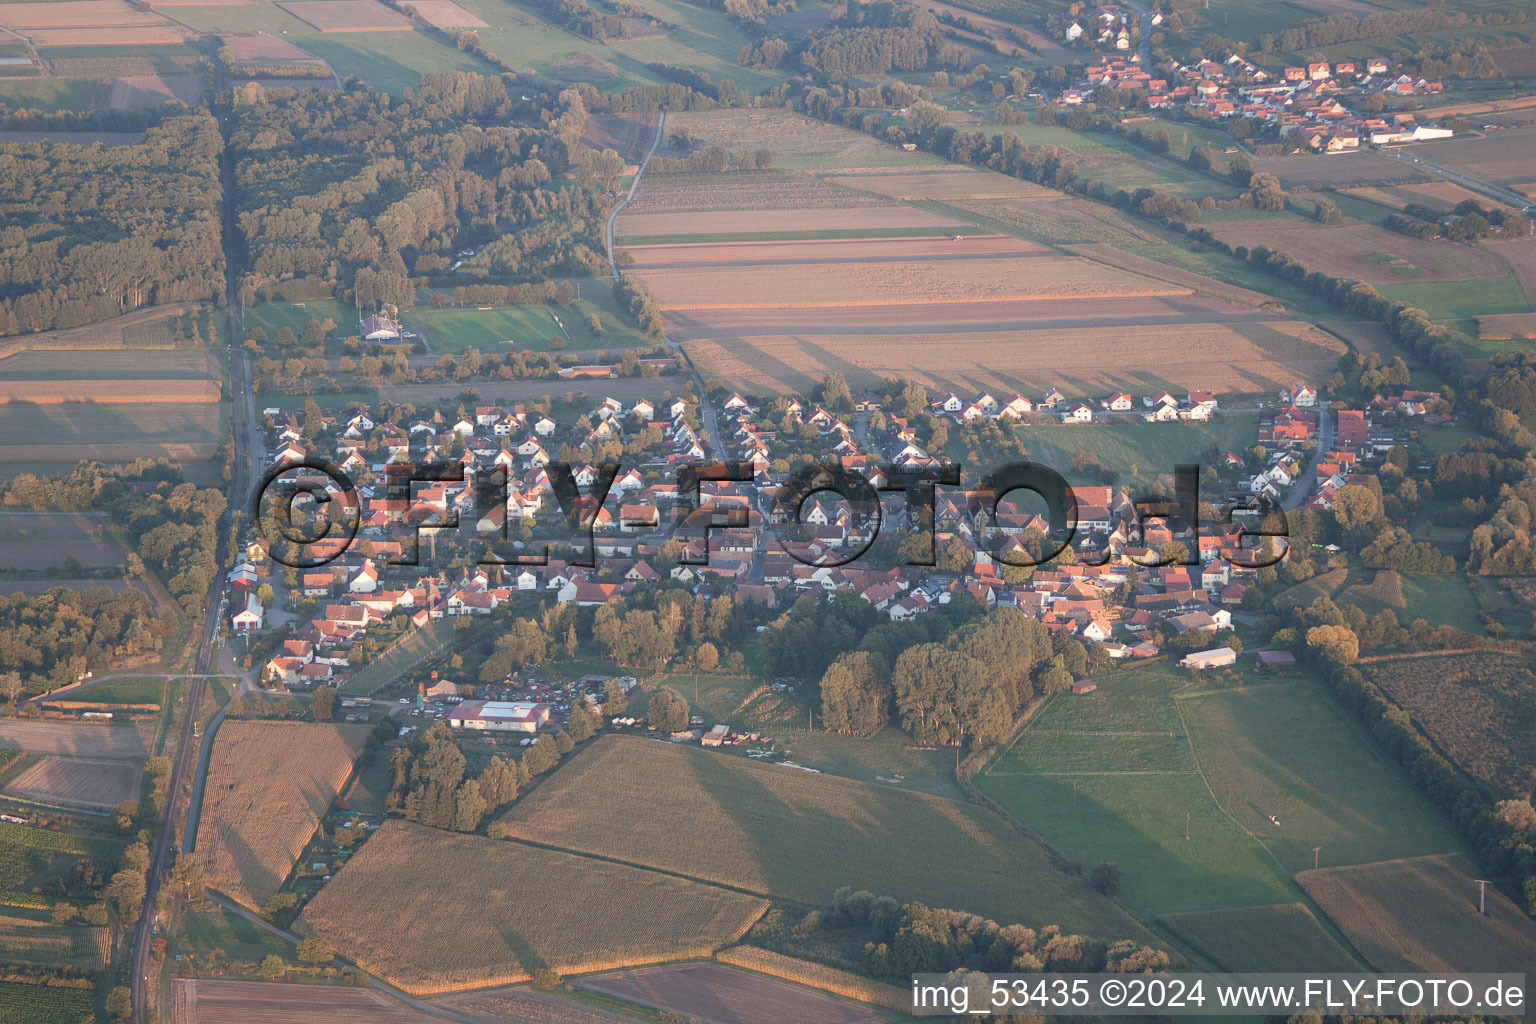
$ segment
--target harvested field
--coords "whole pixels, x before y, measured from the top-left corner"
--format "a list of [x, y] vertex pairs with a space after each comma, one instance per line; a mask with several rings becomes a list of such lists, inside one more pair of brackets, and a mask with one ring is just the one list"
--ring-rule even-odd
[[1438, 750], [1458, 766], [1497, 791], [1511, 796], [1528, 793], [1536, 774], [1536, 675], [1525, 660], [1510, 654], [1481, 652], [1473, 654], [1437, 654], [1375, 660], [1360, 664], [1361, 670], [1412, 716]]
[[886, 1019], [888, 1012], [851, 1003], [778, 980], [750, 974], [713, 963], [688, 963], [636, 969], [582, 979], [577, 987], [709, 1024], [781, 1024], [787, 1020], [802, 1024], [872, 1024]]
[[605, 736], [594, 742], [518, 802], [499, 820], [517, 837], [817, 905], [842, 884], [928, 904], [985, 914], [1000, 922], [1061, 925], [1063, 931], [1151, 942], [1143, 928], [1120, 908], [1051, 865], [1043, 850], [1014, 831], [1000, 818], [969, 804], [645, 739]]
[[1307, 186], [1334, 187], [1420, 181], [1430, 180], [1433, 176], [1402, 160], [1363, 151], [1349, 154], [1254, 157], [1252, 161], [1257, 171], [1276, 175], [1283, 187]]
[[1426, 142], [1414, 148], [1424, 160], [1494, 184], [1507, 185], [1531, 181], [1531, 154], [1536, 144], [1536, 124], [1501, 130], [1481, 137], [1462, 137]]
[[0, 405], [10, 404], [53, 405], [72, 403], [119, 404], [192, 403], [217, 403], [220, 399], [220, 386], [211, 380], [161, 380], [68, 381], [35, 381], [23, 383], [0, 382]]
[[221, 35], [221, 47], [229, 51], [229, 58], [236, 63], [297, 62], [311, 61], [317, 63], [323, 63], [319, 58], [282, 38], [266, 34], [253, 35]]
[[138, 10], [124, 0], [45, 0], [45, 2], [0, 3], [0, 25], [18, 31], [48, 28], [63, 28], [166, 25], [165, 19], [151, 12]]
[[177, 317], [184, 317], [200, 307], [189, 305], [166, 305], [141, 309], [117, 318], [80, 327], [11, 337], [0, 340], [0, 360], [23, 351], [86, 350], [137, 348], [174, 348], [171, 327]]
[[1479, 338], [1487, 340], [1536, 340], [1536, 312], [1526, 314], [1506, 314], [1483, 316], [1477, 318]]
[[333, 800], [351, 775], [353, 764], [370, 731], [369, 727], [290, 722], [236, 721], [222, 724], [215, 739], [208, 770], [208, 781], [198, 826], [196, 849], [206, 868], [209, 885], [239, 902], [256, 909], [277, 892]]
[[688, 176], [663, 175], [646, 178], [626, 211], [626, 215], [662, 213], [694, 213], [718, 211], [813, 210], [890, 206], [893, 202], [885, 197], [853, 191], [810, 177], [755, 173]]
[[1214, 296], [1241, 305], [1273, 308], [1280, 305], [1273, 297], [1260, 292], [1221, 282], [1209, 277], [1180, 269], [1134, 253], [1126, 252], [1111, 245], [1094, 243], [1069, 246], [1069, 252], [1146, 277], [1161, 280], [1188, 288], [1195, 292]]
[[[115, 593], [120, 593], [131, 587], [149, 594], [147, 587], [139, 579], [129, 580], [119, 576], [102, 577], [53, 577], [38, 579], [0, 581], [0, 594], [8, 595], [19, 592], [28, 596], [37, 596], [58, 588], [74, 590], [85, 590], [104, 587]], [[57, 470], [66, 472], [73, 467], [61, 466]]]
[[893, 260], [933, 263], [949, 260], [970, 260], [982, 257], [1055, 256], [1049, 249], [1005, 235], [970, 235], [957, 240], [929, 236], [870, 239], [835, 239], [803, 241], [694, 243], [637, 246], [629, 250], [635, 259], [634, 270], [640, 271], [688, 266], [766, 266], [796, 264], [880, 263]]
[[108, 107], [117, 110], [138, 110], [151, 109], [174, 101], [194, 107], [200, 100], [206, 83], [203, 76], [194, 74], [147, 74], [120, 77], [113, 80], [108, 93]]
[[0, 749], [19, 749], [34, 753], [64, 755], [95, 758], [147, 759], [155, 728], [153, 723], [139, 723], [135, 725], [111, 725], [38, 721], [0, 720]]
[[73, 513], [19, 512], [0, 516], [0, 570], [24, 569], [45, 569], [58, 564], [72, 555], [84, 570], [123, 565], [126, 553], [117, 542], [103, 533], [101, 520]]
[[1449, 181], [1438, 179], [1430, 182], [1417, 182], [1391, 186], [1368, 186], [1338, 190], [1343, 194], [1353, 196], [1396, 209], [1410, 203], [1421, 203], [1446, 212], [1463, 201], [1472, 200], [1488, 208], [1506, 208], [1504, 204]]
[[86, 359], [52, 350], [20, 351], [0, 359], [0, 381], [37, 381], [48, 382], [82, 380], [100, 381], [147, 380], [154, 384], [170, 380], [207, 380], [217, 376], [220, 370], [218, 361], [206, 347], [143, 351], [122, 349], [95, 351]]
[[490, 1021], [516, 1022], [520, 1024], [634, 1024], [634, 1018], [603, 1009], [586, 1002], [525, 986], [496, 989], [434, 999], [431, 1004], [448, 1011]]
[[28, 30], [26, 34], [33, 44], [39, 48], [100, 46], [107, 47], [163, 45], [183, 43], [187, 37], [179, 27], [166, 23], [146, 26], [127, 25], [104, 28], [49, 28]]
[[[531, 401], [548, 396], [557, 398], [567, 393], [612, 396], [619, 399], [646, 397], [653, 400], [663, 392], [679, 393], [686, 378], [674, 375], [665, 375], [655, 378], [630, 378], [562, 380], [491, 381], [480, 385], [482, 400], [488, 403], [510, 403]], [[444, 382], [436, 384], [383, 385], [378, 388], [379, 399], [388, 402], [422, 404], [451, 400], [464, 390], [462, 382]], [[327, 396], [317, 396], [323, 405]]]
[[312, 1024], [319, 1019], [331, 1024], [438, 1024], [441, 1018], [414, 1010], [377, 991], [365, 988], [209, 979], [176, 978], [170, 1016], [170, 1024], [255, 1024]]
[[845, 231], [854, 238], [861, 232], [881, 232], [906, 228], [964, 228], [962, 222], [912, 207], [889, 205], [845, 209], [782, 209], [722, 212], [629, 213], [628, 207], [616, 222], [616, 235], [621, 243], [625, 237], [649, 237], [715, 235], [724, 236], [771, 232], [802, 232]]
[[[304, 934], [320, 935], [370, 971], [417, 995], [520, 982], [545, 966], [567, 974], [705, 955], [738, 939], [767, 908], [765, 900], [671, 876], [518, 843], [448, 833], [392, 819], [382, 826], [307, 906], [296, 926]], [[395, 923], [382, 929], [377, 918], [383, 897]]]
[[907, 153], [895, 145], [872, 136], [781, 109], [734, 109], [726, 110], [669, 113], [668, 122], [669, 132], [685, 130], [707, 143], [718, 143], [733, 151], [762, 148], [772, 152], [776, 169], [828, 172], [880, 167], [911, 168], [927, 165], [949, 166], [939, 159], [922, 153]]
[[414, 27], [409, 18], [374, 0], [294, 0], [276, 5], [290, 14], [323, 33], [382, 31], [413, 31]]
[[581, 153], [589, 149], [599, 150], [612, 149], [628, 164], [637, 164], [646, 154], [655, 138], [656, 118], [654, 114], [629, 114], [625, 115], [590, 115], [573, 157], [578, 160]]
[[1021, 265], [1017, 260], [979, 254], [975, 258], [929, 262], [896, 260], [874, 263], [843, 263], [833, 267], [802, 264], [780, 264], [743, 270], [731, 268], [643, 269], [632, 272], [664, 310], [766, 309], [877, 306], [917, 306], [951, 303], [1167, 296], [1187, 294], [1189, 290], [1075, 258], [1045, 255]]
[[1361, 965], [1332, 938], [1304, 903], [1287, 904], [1165, 915], [1159, 922], [1190, 946], [1226, 971], [1346, 972], [1359, 970]]
[[1471, 865], [1458, 856], [1437, 856], [1300, 872], [1295, 880], [1377, 971], [1482, 972], [1529, 972], [1536, 968], [1536, 925], [1493, 885], [1487, 888], [1487, 917], [1477, 915], [1479, 891]]
[[417, 15], [436, 28], [449, 32], [466, 29], [487, 28], [487, 22], [461, 7], [452, 0], [408, 0], [408, 5], [416, 11]]
[[126, 800], [136, 800], [140, 794], [143, 775], [138, 766], [130, 762], [86, 759], [49, 755], [23, 772], [6, 787], [5, 792], [41, 802], [109, 809]]
[[1305, 221], [1234, 222], [1214, 225], [1209, 229], [1218, 238], [1232, 245], [1264, 245], [1302, 261], [1309, 269], [1348, 279], [1360, 279], [1379, 286], [1401, 284], [1495, 279], [1508, 276], [1508, 270], [1489, 247], [1458, 245], [1442, 241], [1411, 238], [1368, 223], [1330, 226]]
[[1158, 241], [1121, 213], [1104, 205], [1073, 198], [1061, 197], [1053, 199], [1006, 200], [958, 202], [956, 208], [1011, 228], [1016, 228], [1048, 243], [1104, 243], [1117, 246]]
[[1029, 393], [1055, 386], [1070, 394], [1094, 396], [1119, 387], [1144, 390], [1206, 388], [1222, 393], [1266, 393], [1294, 379], [1312, 379], [1334, 365], [1347, 346], [1326, 333], [1295, 321], [1243, 322], [1240, 313], [1235, 322], [1095, 327], [1003, 330], [987, 333], [904, 333], [900, 330], [854, 335], [812, 330], [769, 335], [713, 331], [683, 344], [703, 376], [764, 394], [803, 393], [834, 369], [860, 387], [890, 376], [906, 376], [941, 390], [972, 391], [982, 388]]
[[1056, 190], [994, 171], [968, 170], [957, 166], [920, 170], [909, 170], [896, 173], [870, 173], [832, 177], [828, 180], [843, 187], [870, 192], [903, 201], [938, 200], [990, 200], [1056, 197], [1060, 195]]
[[114, 462], [161, 455], [177, 461], [197, 461], [211, 458], [219, 445], [219, 407], [217, 403], [136, 403], [110, 404], [85, 402], [48, 405], [0, 404], [0, 435], [6, 442], [0, 449], [0, 463], [64, 463], [92, 460]]

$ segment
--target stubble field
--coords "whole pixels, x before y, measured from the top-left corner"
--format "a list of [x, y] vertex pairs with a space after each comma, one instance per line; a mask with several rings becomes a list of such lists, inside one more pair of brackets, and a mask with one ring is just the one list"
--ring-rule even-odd
[[365, 726], [335, 726], [330, 724], [253, 721], [225, 721], [215, 738], [198, 826], [196, 850], [205, 867], [209, 885], [247, 907], [258, 908], [277, 892], [338, 792], [352, 773], [352, 764], [371, 730]]
[[466, 29], [486, 28], [488, 24], [482, 19], [461, 7], [452, 0], [411, 0], [410, 6], [414, 8], [418, 15], [436, 28], [450, 32]]
[[1485, 281], [1509, 276], [1508, 268], [1485, 246], [1470, 246], [1413, 238], [1367, 224], [1326, 226], [1312, 222], [1298, 221], [1235, 222], [1212, 226], [1212, 233], [1229, 244], [1252, 246], [1261, 244], [1299, 259], [1311, 269], [1342, 278], [1363, 280], [1377, 286], [1458, 281]]
[[[511, 842], [443, 832], [399, 821], [387, 822], [307, 906], [297, 925], [301, 933], [320, 935], [365, 967], [415, 995], [521, 982], [541, 968], [577, 973], [704, 955], [738, 939], [768, 906], [756, 897], [637, 868]], [[378, 915], [387, 905], [392, 924], [381, 928]]]
[[6, 792], [37, 801], [106, 809], [114, 807], [121, 802], [138, 798], [142, 782], [142, 772], [133, 762], [92, 760], [49, 755], [17, 776], [6, 788]]
[[411, 31], [415, 28], [407, 17], [373, 0], [293, 0], [277, 5], [290, 14], [323, 33], [367, 32], [372, 31]]
[[0, 721], [0, 749], [19, 749], [34, 753], [76, 756], [133, 759], [147, 759], [155, 727], [151, 722], [135, 725], [104, 725], [16, 720]]
[[1001, 922], [1060, 926], [1064, 931], [1111, 938], [1148, 939], [1140, 925], [1113, 904], [1054, 867], [1042, 850], [990, 813], [960, 802], [643, 739], [602, 737], [499, 819], [518, 837], [819, 906], [839, 885], [987, 915]]

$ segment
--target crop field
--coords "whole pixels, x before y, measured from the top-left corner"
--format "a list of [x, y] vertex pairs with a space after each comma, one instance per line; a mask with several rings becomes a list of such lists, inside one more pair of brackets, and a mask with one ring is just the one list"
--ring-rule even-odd
[[8, 982], [0, 982], [0, 1024], [74, 1024], [93, 1017], [93, 991], [89, 988], [72, 988]]
[[138, 799], [142, 783], [142, 774], [137, 765], [122, 761], [100, 761], [49, 755], [23, 772], [5, 788], [7, 793], [42, 802], [109, 809], [124, 801]]
[[689, 239], [699, 236], [749, 236], [768, 233], [782, 233], [788, 235], [836, 233], [849, 239], [913, 229], [943, 230], [951, 232], [964, 226], [961, 221], [917, 208], [893, 205], [864, 206], [847, 209], [782, 209], [729, 212], [630, 213], [629, 209], [616, 220], [616, 238], [622, 246], [625, 239], [678, 238]]
[[710, 963], [691, 963], [634, 969], [583, 979], [578, 987], [694, 1020], [731, 1024], [778, 1024], [787, 1020], [800, 1024], [874, 1024], [887, 1018], [888, 1012], [848, 1002], [781, 981]]
[[107, 862], [119, 853], [121, 844], [112, 840], [81, 836], [6, 822], [0, 822], [0, 891], [30, 891], [32, 878], [39, 872], [53, 871], [61, 861], [66, 867], [83, 858]]
[[48, 2], [29, 2], [7, 3], [0, 7], [0, 25], [29, 34], [32, 29], [86, 27], [141, 27], [167, 24], [163, 18], [151, 12], [138, 10], [130, 4], [116, 0], [48, 0]]
[[1145, 664], [1105, 674], [1094, 694], [1056, 697], [975, 780], [980, 788], [1063, 853], [1086, 864], [1114, 859], [1123, 869], [1120, 899], [1133, 910], [1156, 916], [1293, 902], [1289, 874], [1311, 863], [1312, 846], [1322, 844], [1338, 859], [1360, 861], [1451, 850], [1457, 845], [1392, 771], [1376, 759], [1318, 691], [1299, 681], [1187, 694], [1188, 678], [1163, 664]]
[[63, 47], [93, 47], [152, 46], [183, 43], [187, 37], [179, 27], [167, 23], [162, 25], [130, 26], [115, 26], [108, 28], [53, 28], [31, 29], [26, 32], [28, 37], [38, 48]]
[[1499, 792], [1526, 793], [1536, 760], [1536, 678], [1525, 659], [1495, 651], [1372, 660], [1359, 668], [1411, 715], [1438, 749], [1460, 767]]
[[900, 147], [867, 134], [831, 124], [788, 111], [768, 109], [746, 109], [669, 113], [667, 125], [669, 133], [685, 130], [707, 143], [718, 143], [733, 151], [764, 148], [773, 153], [775, 169], [823, 172], [877, 168], [949, 167], [946, 161], [929, 154], [904, 152]]
[[[387, 822], [307, 906], [297, 925], [301, 933], [321, 936], [366, 968], [415, 995], [520, 982], [545, 966], [564, 973], [577, 973], [708, 954], [738, 939], [768, 906], [763, 899], [638, 868], [515, 843], [446, 833], [398, 821]], [[396, 924], [380, 929], [376, 914], [382, 896], [388, 902]]]
[[147, 759], [149, 755], [148, 743], [153, 739], [154, 724], [118, 725], [82, 724], [8, 719], [0, 722], [0, 749], [17, 749], [35, 753], [100, 758], [129, 759]]
[[107, 405], [177, 403], [217, 403], [220, 397], [220, 386], [212, 381], [172, 380], [150, 380], [78, 381], [28, 382], [24, 383], [0, 381], [0, 404], [57, 405], [88, 402]]
[[[1055, 386], [1068, 394], [1091, 396], [1119, 387], [1174, 390], [1204, 388], [1220, 392], [1268, 393], [1288, 380], [1310, 379], [1334, 365], [1346, 347], [1334, 337], [1299, 322], [1252, 320], [1251, 310], [1221, 315], [1221, 307], [1149, 299], [1126, 302], [997, 304], [907, 307], [885, 313], [864, 308], [669, 314], [670, 335], [681, 341], [702, 375], [763, 393], [803, 393], [834, 369], [859, 387], [890, 376], [905, 376], [943, 390], [997, 389], [1027, 393]], [[984, 313], [995, 313], [999, 321], [977, 323]], [[1031, 311], [1043, 319], [1028, 322]]]
[[1392, 210], [1399, 210], [1409, 203], [1420, 203], [1446, 212], [1463, 201], [1472, 200], [1489, 208], [1505, 208], [1503, 204], [1449, 181], [1438, 179], [1430, 182], [1420, 182], [1383, 186], [1369, 186], [1339, 190], [1342, 194], [1365, 200]]
[[1530, 156], [1536, 137], [1536, 124], [1504, 130], [1480, 137], [1465, 137], [1430, 141], [1414, 147], [1416, 154], [1428, 162], [1498, 185], [1515, 185], [1530, 182], [1532, 178]]
[[1468, 246], [1407, 237], [1374, 225], [1358, 224], [1329, 226], [1299, 220], [1288, 222], [1238, 222], [1213, 226], [1212, 233], [1229, 244], [1251, 246], [1261, 244], [1296, 257], [1310, 268], [1330, 275], [1366, 281], [1378, 286], [1440, 282], [1482, 282], [1510, 276], [1508, 269], [1487, 246]]
[[1536, 340], [1536, 313], [1487, 315], [1477, 317], [1479, 340]]
[[1258, 157], [1252, 161], [1255, 170], [1275, 175], [1283, 187], [1312, 186], [1321, 188], [1431, 181], [1432, 176], [1407, 162], [1371, 152], [1362, 152], [1324, 156], [1306, 155]]
[[[123, 316], [81, 327], [10, 337], [0, 341], [0, 361], [23, 351], [69, 351], [125, 349], [171, 349], [174, 345], [174, 331], [179, 328], [185, 332], [193, 317], [206, 324], [210, 322], [210, 306], [172, 305], [145, 308]], [[61, 360], [61, 365], [78, 365], [79, 359]]]
[[8, 964], [63, 966], [89, 972], [98, 971], [105, 967], [110, 944], [108, 929], [55, 925], [46, 909], [39, 908], [20, 908], [6, 907], [0, 914], [0, 957]]
[[966, 169], [956, 165], [921, 170], [877, 171], [828, 177], [829, 181], [847, 188], [865, 191], [904, 201], [997, 200], [1056, 197], [1056, 191], [1019, 178], [992, 171]]
[[202, 74], [131, 74], [115, 78], [110, 85], [107, 102], [109, 108], [116, 110], [140, 110], [151, 109], [172, 102], [181, 102], [191, 106], [196, 106], [207, 84]]
[[1196, 951], [1226, 971], [1237, 972], [1253, 971], [1336, 972], [1358, 971], [1361, 966], [1325, 929], [1305, 904], [1299, 903], [1166, 915], [1159, 922]]
[[1043, 852], [988, 812], [950, 800], [641, 739], [606, 737], [592, 745], [516, 805], [501, 819], [517, 837], [817, 905], [842, 885], [1038, 926], [1054, 922], [1067, 931], [1107, 937], [1143, 937], [1140, 926], [1118, 908], [1052, 866]]
[[256, 909], [278, 891], [333, 799], [351, 775], [353, 762], [370, 732], [368, 727], [306, 723], [235, 721], [221, 725], [210, 758], [206, 793], [199, 820], [196, 849], [205, 866], [209, 884], [236, 901]]
[[293, 0], [278, 5], [284, 10], [322, 32], [412, 31], [414, 27], [408, 18], [374, 0]]
[[894, 202], [888, 198], [844, 188], [813, 177], [770, 173], [707, 175], [664, 175], [648, 176], [625, 211], [626, 216], [638, 214], [776, 210], [814, 210], [893, 206]]
[[1536, 964], [1536, 924], [1494, 886], [1487, 887], [1487, 917], [1477, 914], [1479, 891], [1472, 866], [1460, 857], [1428, 857], [1301, 872], [1296, 880], [1376, 970], [1450, 972], [1491, 971], [1529, 972]]
[[212, 458], [219, 446], [219, 405], [215, 403], [128, 403], [112, 405], [84, 402], [37, 406], [14, 404], [0, 406], [0, 435], [7, 443], [0, 447], [0, 463], [23, 462], [73, 463], [84, 460], [126, 462], [138, 458], [163, 456], [174, 461], [197, 461]]
[[442, 1018], [413, 1010], [377, 991], [365, 988], [213, 979], [175, 978], [169, 1024], [229, 1024], [236, 1021], [258, 1024], [308, 1024], [319, 1019], [331, 1024], [430, 1024]]
[[438, 29], [450, 32], [466, 29], [487, 28], [487, 23], [479, 17], [467, 11], [452, 0], [411, 0], [411, 5], [419, 16]]
[[488, 990], [433, 999], [432, 1005], [447, 1011], [489, 1021], [515, 1021], [530, 1024], [634, 1024], [634, 1017], [597, 1006], [590, 1002], [539, 990], [528, 986], [519, 986]]
[[970, 235], [957, 240], [927, 236], [874, 239], [832, 239], [805, 241], [728, 242], [646, 245], [630, 250], [635, 257], [634, 271], [685, 268], [691, 266], [748, 267], [781, 264], [832, 265], [916, 262], [934, 263], [954, 260], [964, 262], [980, 258], [1049, 257], [1054, 254], [1041, 246], [1004, 235]]

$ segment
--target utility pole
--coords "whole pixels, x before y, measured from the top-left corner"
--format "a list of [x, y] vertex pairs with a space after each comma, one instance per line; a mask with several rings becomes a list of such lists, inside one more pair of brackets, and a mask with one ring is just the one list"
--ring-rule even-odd
[[1479, 886], [1479, 914], [1486, 917], [1486, 890], [1487, 880], [1476, 879]]
[[1318, 869], [1319, 865], [1320, 851], [1321, 847], [1314, 847], [1314, 869]]

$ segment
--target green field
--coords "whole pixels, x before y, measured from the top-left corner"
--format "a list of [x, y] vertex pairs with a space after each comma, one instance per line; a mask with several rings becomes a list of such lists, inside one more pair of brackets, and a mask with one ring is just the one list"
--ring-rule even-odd
[[[477, 347], [495, 355], [525, 349], [541, 352], [551, 351], [551, 339], [560, 338], [570, 350], [624, 349], [651, 343], [606, 301], [596, 302], [584, 299], [569, 306], [517, 306], [488, 309], [420, 307], [405, 314], [406, 322], [422, 331], [433, 354], [453, 353]], [[593, 332], [588, 323], [589, 316], [598, 316], [602, 333]], [[587, 288], [606, 300], [607, 292], [595, 285]], [[564, 332], [555, 321], [556, 316], [564, 326]]]
[[1208, 276], [1219, 281], [1272, 296], [1285, 303], [1288, 311], [1299, 319], [1324, 320], [1338, 316], [1337, 309], [1297, 287], [1259, 270], [1247, 263], [1218, 251], [1204, 248], [1193, 249], [1187, 241], [1144, 245], [1126, 245], [1125, 250], [1183, 270]]
[[92, 1018], [93, 994], [90, 988], [72, 988], [0, 982], [0, 1024], [78, 1024]]
[[293, 956], [292, 945], [268, 931], [210, 901], [205, 901], [189, 905], [177, 918], [176, 953], [191, 956], [194, 967], [214, 950], [221, 950], [229, 960], [257, 964], [268, 954], [275, 954], [291, 961]]
[[0, 892], [12, 890], [28, 891], [41, 877], [58, 869], [67, 868], [76, 858], [88, 857], [100, 860], [109, 860], [117, 855], [120, 847], [116, 841], [57, 832], [9, 822], [0, 822]]
[[459, 0], [461, 6], [488, 23], [491, 27], [476, 30], [485, 50], [512, 65], [521, 76], [529, 72], [554, 84], [563, 83], [560, 64], [573, 58], [602, 61], [615, 67], [614, 77], [592, 81], [597, 88], [605, 91], [652, 83], [657, 81], [640, 63], [597, 41], [561, 30], [540, 18], [531, 5], [516, 4], [506, 0]]
[[[1355, 604], [1372, 617], [1384, 609], [1391, 609], [1405, 625], [1422, 618], [1432, 626], [1448, 625], [1476, 635], [1483, 631], [1477, 607], [1465, 576], [1461, 574], [1402, 574], [1392, 571], [1358, 570], [1350, 573], [1350, 585], [1337, 593], [1336, 600]], [[1453, 531], [1455, 537], [1464, 537], [1464, 531]]]
[[1460, 320], [1484, 314], [1523, 313], [1531, 308], [1517, 280], [1513, 276], [1483, 280], [1387, 285], [1377, 289], [1388, 300], [1406, 302], [1425, 311], [1433, 320]]
[[163, 704], [166, 680], [152, 677], [134, 677], [113, 680], [86, 687], [69, 695], [68, 699], [116, 704]]
[[256, 328], [264, 330], [270, 342], [285, 325], [300, 337], [310, 321], [332, 319], [337, 324], [336, 333], [342, 337], [357, 333], [359, 321], [356, 307], [331, 299], [320, 299], [300, 303], [280, 302], [261, 303], [243, 312], [242, 321], [244, 333]]
[[0, 103], [19, 109], [33, 109], [48, 112], [86, 109], [105, 93], [101, 84], [95, 81], [55, 78], [11, 78], [0, 81]]
[[[1147, 483], [1173, 474], [1175, 465], [1203, 463], [1209, 458], [1208, 450], [1213, 442], [1220, 451], [1239, 450], [1249, 444], [1256, 428], [1256, 414], [1220, 412], [1208, 422], [1147, 423], [1139, 421], [1075, 425], [1019, 425], [1009, 428], [1023, 443], [1033, 461], [1046, 465], [1063, 474], [1071, 483], [1083, 485], [1099, 482], [1073, 470], [1072, 459], [1080, 451], [1095, 453], [1102, 467], [1117, 472], [1123, 482]], [[960, 431], [950, 434], [949, 456], [970, 466], [979, 462], [968, 457]], [[981, 463], [986, 463], [987, 451], [978, 451]]]
[[1253, 687], [1216, 686], [1202, 678], [1199, 691], [1177, 695], [1191, 684], [1168, 665], [1150, 662], [1107, 673], [1093, 694], [1055, 697], [975, 781], [981, 789], [1067, 856], [1086, 865], [1115, 860], [1124, 873], [1119, 898], [1130, 909], [1149, 916], [1294, 902], [1296, 893], [1287, 876], [1312, 864], [1312, 847], [1322, 844], [1334, 864], [1454, 850], [1457, 844], [1417, 798], [1301, 674], [1252, 676]]
[[1292, 903], [1267, 906], [1167, 915], [1159, 922], [1198, 953], [1229, 972], [1293, 971], [1330, 972], [1358, 971], [1361, 966], [1328, 932], [1304, 903]]
[[605, 737], [588, 747], [512, 807], [500, 821], [519, 838], [818, 906], [842, 885], [1035, 926], [1058, 924], [1067, 932], [1148, 940], [1141, 925], [1076, 879], [1052, 866], [1043, 852], [994, 815], [967, 804], [653, 740]]

